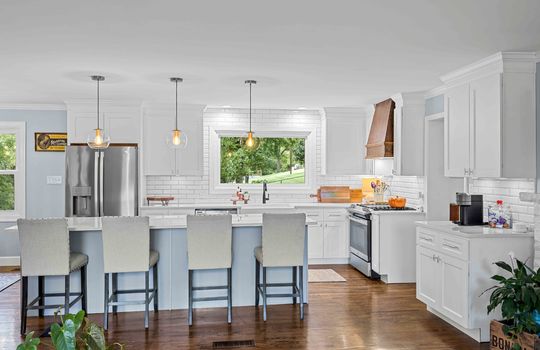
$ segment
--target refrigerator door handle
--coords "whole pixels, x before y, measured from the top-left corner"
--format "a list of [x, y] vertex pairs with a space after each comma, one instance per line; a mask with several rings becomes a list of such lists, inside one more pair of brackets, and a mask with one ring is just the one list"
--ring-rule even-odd
[[97, 150], [94, 154], [94, 185], [93, 183], [94, 196], [93, 201], [94, 205], [94, 209], [95, 215], [99, 216], [100, 210], [98, 197], [99, 199], [99, 181], [100, 183], [99, 176], [99, 153]]
[[104, 203], [103, 199], [104, 193], [104, 178], [103, 174], [104, 172], [103, 168], [104, 164], [104, 152], [98, 152], [102, 154], [100, 154], [99, 172], [100, 186], [100, 193], [99, 197], [100, 207], [100, 216], [104, 216], [104, 207], [103, 203]]

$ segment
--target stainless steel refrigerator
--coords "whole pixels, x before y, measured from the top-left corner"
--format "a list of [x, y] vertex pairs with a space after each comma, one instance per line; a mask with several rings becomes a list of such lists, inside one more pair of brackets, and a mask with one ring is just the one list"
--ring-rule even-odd
[[66, 173], [65, 177], [66, 191], [66, 217], [124, 216], [138, 216], [138, 150], [136, 146], [129, 146], [111, 145], [105, 150], [94, 150], [85, 145], [72, 145], [66, 147]]

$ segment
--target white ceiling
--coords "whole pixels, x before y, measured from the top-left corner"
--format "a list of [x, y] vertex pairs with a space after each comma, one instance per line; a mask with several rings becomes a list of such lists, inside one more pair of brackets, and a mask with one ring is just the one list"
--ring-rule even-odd
[[201, 1], [95, 0], [91, 1], [55, 0], [2, 0], [0, 7], [0, 103], [60, 103], [64, 100], [95, 97], [95, 84], [87, 77], [98, 72], [107, 76], [102, 86], [102, 99], [134, 99], [148, 101], [174, 101], [174, 87], [167, 79], [175, 74], [185, 78], [181, 92], [183, 102], [245, 107], [249, 101], [244, 79], [259, 79], [253, 91], [254, 107], [294, 107], [357, 106], [382, 99], [396, 92], [426, 90], [440, 85], [439, 75], [499, 51], [540, 51], [540, 0], [401, 0], [339, 1], [289, 0], [257, 1], [251, 0]]

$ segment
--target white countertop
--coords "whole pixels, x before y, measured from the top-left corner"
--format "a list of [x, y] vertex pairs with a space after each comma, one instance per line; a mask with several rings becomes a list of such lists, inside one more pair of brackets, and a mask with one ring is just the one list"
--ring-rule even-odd
[[487, 226], [460, 226], [449, 221], [416, 221], [416, 226], [423, 227], [466, 238], [486, 238], [509, 237], [533, 237], [533, 232], [530, 231], [526, 233], [516, 233], [509, 229], [501, 229], [491, 228]]
[[237, 205], [220, 203], [197, 203], [175, 204], [167, 206], [157, 205], [149, 205], [151, 206], [144, 205], [139, 208], [144, 209], [166, 209], [168, 208], [173, 209], [210, 208], [222, 209], [237, 208], [254, 209], [254, 210], [267, 208], [268, 209], [277, 209], [300, 208], [323, 208], [327, 207], [334, 208], [349, 208], [354, 203], [330, 203], [308, 202], [304, 202], [302, 203], [270, 203], [264, 204], [260, 203], [238, 204]]
[[421, 215], [425, 215], [425, 212], [418, 210], [381, 210], [377, 211], [375, 210], [370, 213], [373, 215]]
[[[187, 222], [186, 215], [160, 215], [156, 216], [150, 216], [150, 229], [164, 229], [187, 228]], [[97, 231], [101, 230], [101, 218], [97, 217], [81, 218], [83, 217], [71, 217], [66, 219], [68, 220], [68, 227], [70, 231]], [[243, 214], [241, 215], [232, 215], [232, 227], [258, 227], [262, 226], [262, 214]], [[310, 218], [306, 218], [306, 225], [313, 225], [317, 223]], [[6, 228], [10, 231], [17, 230], [17, 225]]]

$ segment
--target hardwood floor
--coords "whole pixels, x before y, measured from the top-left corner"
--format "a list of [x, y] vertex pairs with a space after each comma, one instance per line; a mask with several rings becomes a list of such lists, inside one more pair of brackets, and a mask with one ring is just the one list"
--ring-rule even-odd
[[[262, 314], [253, 307], [233, 308], [233, 324], [229, 327], [226, 322], [226, 308], [195, 310], [194, 325], [190, 328], [186, 325], [187, 311], [161, 311], [157, 314], [151, 314], [150, 330], [144, 330], [142, 313], [124, 313], [110, 318], [109, 340], [124, 343], [127, 349], [212, 349], [213, 341], [234, 340], [255, 340], [257, 349], [454, 349], [474, 350], [489, 349], [489, 343], [479, 344], [454, 328], [425, 310], [425, 305], [415, 299], [415, 284], [387, 285], [369, 280], [348, 265], [316, 266], [312, 268], [332, 268], [348, 280], [343, 283], [310, 283], [310, 303], [306, 308], [306, 316], [303, 322], [298, 319], [298, 307], [287, 305], [269, 307], [268, 320], [265, 324], [262, 320]], [[0, 293], [0, 349], [14, 349], [19, 341], [19, 282]], [[42, 331], [52, 319], [29, 318], [28, 330]], [[90, 318], [101, 324], [103, 318], [97, 313]]]

